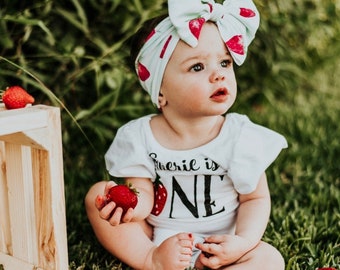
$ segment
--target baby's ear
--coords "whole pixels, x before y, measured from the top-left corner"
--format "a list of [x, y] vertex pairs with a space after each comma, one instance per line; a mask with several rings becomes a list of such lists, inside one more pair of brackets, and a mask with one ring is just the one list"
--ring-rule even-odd
[[167, 105], [167, 101], [163, 94], [161, 93], [159, 93], [158, 102], [159, 107], [161, 108]]

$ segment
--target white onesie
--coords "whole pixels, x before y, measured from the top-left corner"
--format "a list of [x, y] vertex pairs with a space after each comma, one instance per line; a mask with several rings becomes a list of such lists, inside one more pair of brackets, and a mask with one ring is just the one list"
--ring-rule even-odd
[[105, 156], [106, 166], [110, 174], [116, 177], [138, 177], [149, 178], [153, 181], [156, 193], [154, 209], [147, 219], [150, 224], [154, 226], [154, 236], [153, 241], [158, 245], [167, 238], [179, 232], [189, 232], [194, 234], [197, 239], [202, 239], [206, 236], [214, 234], [234, 234], [236, 211], [238, 207], [238, 194], [248, 194], [255, 190], [261, 175], [277, 156], [282, 149], [287, 147], [287, 142], [283, 136], [271, 130], [251, 122], [246, 116], [235, 113], [229, 113], [218, 136], [207, 144], [190, 150], [170, 150], [159, 144], [154, 137], [150, 125], [150, 120], [153, 114], [131, 121], [119, 129], [114, 140]]

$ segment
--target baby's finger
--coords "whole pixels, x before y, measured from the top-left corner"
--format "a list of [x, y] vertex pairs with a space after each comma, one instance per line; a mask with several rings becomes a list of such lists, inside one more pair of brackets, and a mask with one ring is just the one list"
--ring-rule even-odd
[[113, 211], [116, 206], [116, 204], [114, 202], [110, 202], [102, 208], [99, 212], [99, 216], [103, 219], [108, 220], [112, 215], [112, 213]]
[[123, 210], [121, 207], [117, 207], [114, 212], [112, 216], [110, 217], [109, 222], [112, 226], [116, 226], [120, 224], [121, 222], [121, 221]]
[[95, 205], [98, 210], [100, 210], [106, 205], [106, 201], [105, 197], [101, 196], [102, 195], [97, 195], [96, 199], [95, 200]]
[[203, 243], [197, 243], [195, 247], [201, 250], [203, 255], [207, 258], [209, 258], [214, 255], [218, 254], [219, 250], [219, 246], [215, 244], [206, 243], [207, 242]]
[[218, 257], [217, 256], [213, 256], [207, 257], [202, 253], [201, 253], [198, 258], [200, 262], [201, 263], [206, 267], [208, 267], [210, 269], [217, 269], [221, 266], [222, 266]]
[[125, 215], [122, 217], [122, 222], [127, 223], [131, 221], [134, 215], [134, 210], [131, 208], [129, 208]]
[[212, 235], [205, 238], [205, 243], [213, 243], [218, 244], [222, 243], [226, 241], [226, 236], [224, 235]]
[[111, 187], [118, 185], [116, 183], [112, 181], [108, 181], [106, 185], [105, 186], [104, 193], [105, 195], [108, 194], [108, 193], [110, 189], [111, 188], [113, 188]]

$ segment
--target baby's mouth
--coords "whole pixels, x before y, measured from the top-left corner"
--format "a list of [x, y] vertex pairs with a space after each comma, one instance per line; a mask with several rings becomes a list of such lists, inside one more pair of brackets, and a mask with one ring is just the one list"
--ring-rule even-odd
[[219, 97], [221, 96], [225, 96], [229, 93], [228, 92], [226, 88], [220, 88], [216, 90], [210, 97], [211, 98]]

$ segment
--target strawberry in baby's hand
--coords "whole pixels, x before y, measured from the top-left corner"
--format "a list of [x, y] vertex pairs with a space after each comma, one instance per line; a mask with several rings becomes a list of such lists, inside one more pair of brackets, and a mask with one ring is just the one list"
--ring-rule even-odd
[[115, 202], [116, 203], [116, 207], [121, 207], [123, 210], [123, 215], [127, 212], [129, 208], [135, 208], [138, 202], [138, 198], [137, 195], [138, 193], [136, 189], [132, 188], [131, 184], [127, 185], [120, 184], [122, 185], [117, 185], [109, 189], [109, 191], [107, 195], [106, 194], [107, 199], [107, 203], [111, 201]]
[[6, 88], [6, 89], [2, 95], [2, 100], [5, 105], [7, 109], [15, 109], [22, 108], [26, 107], [27, 104], [33, 104], [34, 102], [34, 98], [29, 94], [23, 88], [19, 86], [11, 86]]

